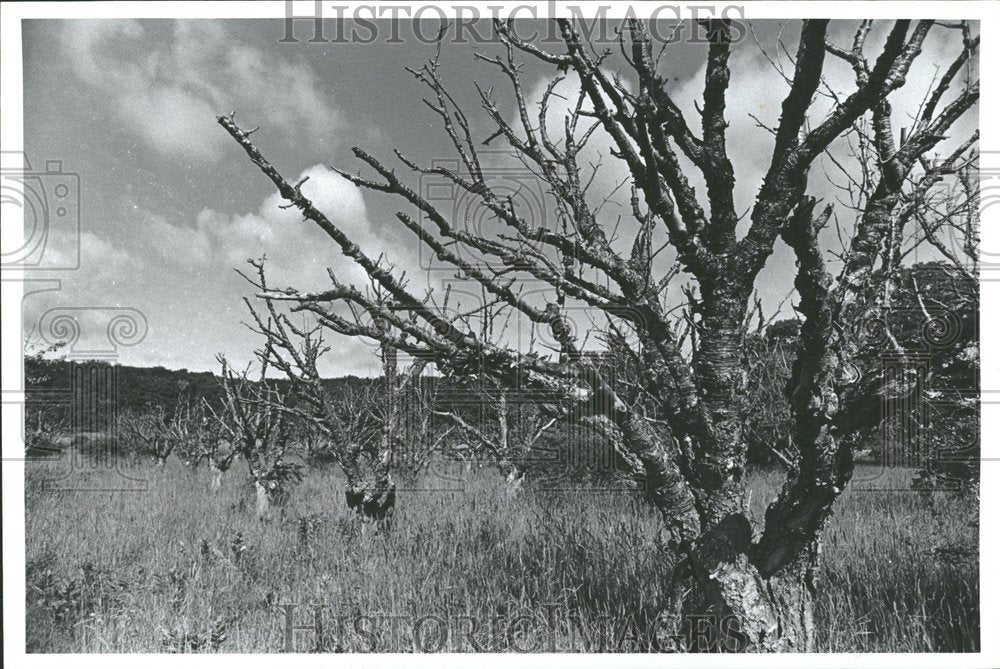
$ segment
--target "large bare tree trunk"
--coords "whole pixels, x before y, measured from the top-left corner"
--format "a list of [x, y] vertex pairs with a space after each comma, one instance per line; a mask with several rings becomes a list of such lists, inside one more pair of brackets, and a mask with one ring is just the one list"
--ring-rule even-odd
[[[786, 491], [790, 499], [815, 501], [817, 506], [806, 511], [811, 523], [802, 531], [767, 539], [767, 544], [756, 543], [744, 507], [747, 489], [745, 475], [746, 455], [738, 397], [746, 383], [740, 363], [740, 349], [746, 293], [709, 293], [701, 306], [706, 325], [694, 366], [702, 382], [703, 427], [691, 420], [690, 456], [685, 457], [684, 448], [672, 448], [642, 419], [633, 415], [617, 424], [629, 451], [638, 457], [647, 473], [654, 503], [675, 530], [675, 544], [681, 559], [675, 570], [671, 614], [659, 631], [667, 644], [686, 652], [808, 652], [814, 649], [813, 590], [812, 577], [816, 563], [816, 535], [835, 496], [803, 494], [794, 475]], [[829, 438], [819, 415], [802, 416], [802, 437], [820, 441]], [[790, 512], [784, 523], [773, 523], [789, 528], [796, 522]], [[827, 452], [834, 450], [832, 443], [823, 442]]]
[[694, 464], [705, 511], [705, 522], [711, 526], [741, 509], [745, 493], [746, 450], [743, 435], [743, 419], [737, 399], [743, 394], [746, 383], [746, 374], [741, 359], [743, 320], [749, 295], [750, 286], [722, 286], [705, 291], [700, 308], [702, 312], [701, 337], [694, 362], [694, 369], [702, 383], [701, 400], [709, 427], [695, 434], [693, 441]]
[[684, 575], [677, 580], [681, 587], [674, 588], [680, 599], [674, 605], [673, 628], [668, 632], [676, 649], [688, 652], [812, 652], [815, 648], [813, 613], [813, 571], [815, 567], [815, 552], [802, 556], [766, 578], [754, 564], [750, 524], [744, 516], [735, 514], [724, 519], [711, 530], [699, 537], [684, 563], [678, 567]]

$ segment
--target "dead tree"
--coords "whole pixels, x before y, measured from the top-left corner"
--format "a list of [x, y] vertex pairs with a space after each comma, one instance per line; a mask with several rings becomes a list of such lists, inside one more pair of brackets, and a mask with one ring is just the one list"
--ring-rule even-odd
[[[383, 410], [378, 451], [374, 461], [365, 466], [365, 458], [371, 455], [361, 448], [361, 442], [355, 440], [347, 451], [348, 456], [342, 464], [347, 473], [348, 485], [345, 494], [346, 505], [362, 517], [382, 521], [394, 512], [396, 497], [396, 485], [392, 478], [391, 463], [398, 444], [399, 428], [399, 399], [401, 390], [398, 386], [398, 351], [391, 343], [381, 342], [380, 355], [383, 364], [382, 387]], [[380, 329], [388, 329], [388, 324], [378, 318], [373, 324]], [[366, 476], [366, 469], [372, 472], [372, 476]]]
[[[25, 448], [26, 456], [30, 458], [43, 458], [57, 456], [65, 445], [71, 440], [66, 436], [70, 431], [70, 422], [67, 415], [44, 411], [40, 408], [35, 411], [34, 427], [29, 427], [26, 419], [25, 442]], [[24, 414], [28, 415], [27, 409]]]
[[57, 456], [70, 441], [71, 428], [69, 412], [58, 406], [50, 406], [36, 400], [30, 390], [42, 386], [51, 380], [52, 373], [50, 356], [56, 356], [61, 349], [66, 348], [67, 342], [46, 343], [37, 333], [37, 327], [33, 325], [23, 338], [24, 382], [29, 391], [24, 410], [24, 435], [26, 456], [30, 458], [41, 458]]
[[[449, 385], [443, 380], [435, 386], [434, 393], [420, 396], [425, 424], [433, 420], [448, 426], [447, 430], [459, 440], [460, 447], [450, 449], [452, 455], [467, 463], [492, 464], [498, 468], [510, 490], [517, 491], [526, 475], [523, 463], [539, 439], [556, 424], [562, 413], [553, 407], [543, 411], [537, 393], [525, 392], [499, 384], [491, 378], [481, 375], [473, 378], [454, 378]], [[460, 319], [471, 326], [475, 320], [478, 336], [487, 340], [494, 340], [502, 336], [509, 325], [509, 319], [503, 319], [508, 306], [491, 301], [487, 292], [483, 290], [482, 303], [478, 308], [465, 312]]]
[[[978, 162], [978, 129], [967, 137], [955, 137], [945, 152], [939, 148], [953, 133], [953, 125], [978, 101], [978, 82], [971, 81], [980, 40], [967, 22], [940, 25], [961, 37], [962, 49], [935, 80], [926, 84], [925, 99], [908, 127], [892, 128], [890, 100], [880, 100], [868, 115], [858, 119], [847, 134], [854, 165], [832, 161], [841, 178], [831, 181], [841, 192], [836, 201], [850, 212], [845, 231], [837, 220], [841, 248], [833, 255], [843, 260], [832, 299], [840, 301], [834, 326], [850, 333], [842, 367], [854, 381], [840, 389], [837, 427], [840, 434], [860, 436], [888, 418], [883, 407], [892, 403], [924, 407], [935, 371], [926, 367], [920, 355], [914, 356], [912, 333], [898, 330], [914, 294], [922, 316], [920, 329], [923, 347], [939, 348], [957, 322], [962, 311], [978, 311], [979, 190], [975, 175]], [[941, 271], [950, 277], [960, 302], [938, 304], [928, 312], [911, 268], [930, 259], [934, 273]], [[857, 45], [848, 51], [831, 47], [829, 52], [850, 64], [861, 87], [869, 74]], [[888, 375], [882, 365], [888, 354], [898, 372]], [[857, 33], [862, 44], [872, 23], [864, 22]], [[973, 296], [977, 304], [960, 303], [963, 296]], [[970, 355], [978, 358], [977, 347]]]
[[[553, 392], [584, 406], [574, 414], [607, 431], [640, 462], [679, 556], [673, 633], [694, 642], [692, 620], [715, 622], [692, 650], [801, 651], [814, 648], [813, 603], [820, 533], [852, 473], [852, 452], [843, 442], [848, 429], [839, 401], [856, 380], [851, 361], [858, 341], [854, 315], [870, 296], [869, 276], [904, 207], [903, 186], [959, 119], [977, 104], [980, 87], [965, 74], [978, 44], [963, 38], [956, 59], [933, 85], [904, 141], [896, 145], [889, 113], [893, 92], [902, 87], [929, 31], [954, 31], [953, 23], [894, 21], [872, 61], [871, 22], [863, 21], [851, 45], [842, 48], [828, 40], [826, 20], [803, 20], [773, 145], [743, 235], [734, 201], [735, 176], [727, 148], [726, 104], [734, 28], [728, 21], [707, 21], [707, 64], [698, 132], [675, 104], [643, 21], [627, 20], [622, 36], [623, 74], [613, 77], [605, 67], [612, 51], [595, 52], [569, 20], [557, 21], [564, 47], [554, 52], [520, 39], [507, 23], [495, 22], [501, 56], [476, 55], [497, 67], [514, 97], [515, 119], [511, 124], [494, 99], [494, 87], [479, 87], [482, 106], [497, 129], [486, 141], [502, 140], [525, 166], [546, 182], [548, 203], [565, 226], [540, 226], [506, 194], [493, 191], [480, 160], [482, 138], [440, 80], [436, 58], [413, 74], [431, 90], [427, 103], [453, 143], [461, 169], [422, 164], [397, 152], [397, 157], [412, 173], [440, 176], [480, 203], [495, 219], [495, 231], [469, 230], [411, 187], [401, 173], [359, 148], [353, 151], [374, 176], [339, 172], [359, 187], [397, 197], [409, 208], [396, 216], [434, 256], [539, 327], [548, 327], [561, 348], [555, 357], [523, 352], [477, 336], [427, 295], [418, 294], [379, 260], [364, 253], [350, 236], [277, 172], [230, 115], [217, 120], [292, 205], [318, 226], [393, 302], [387, 306], [331, 276], [332, 287], [312, 292], [259, 289], [267, 305], [282, 299], [336, 333], [373, 340], [433, 363], [447, 375], [489, 377], [498, 383]], [[738, 399], [745, 389], [740, 347], [754, 282], [780, 238], [794, 250], [799, 266], [794, 280], [802, 322], [789, 391], [795, 461], [785, 486], [768, 508], [762, 536], [754, 537], [745, 507], [747, 451]], [[833, 210], [809, 196], [809, 166], [863, 117], [869, 118], [878, 150], [877, 183], [858, 218], [837, 280], [829, 274], [818, 236]], [[668, 438], [622, 397], [582, 352], [566, 316], [569, 305], [584, 305], [631, 332], [644, 352], [643, 382], [659, 403], [670, 434]], [[599, 217], [579, 151], [597, 134], [609, 140], [639, 195], [632, 220], [610, 229]], [[696, 347], [683, 347], [663, 294], [671, 282], [655, 269], [652, 236], [664, 230], [682, 268], [694, 283]], [[518, 57], [532, 58], [578, 76], [581, 90], [557, 135], [548, 125], [546, 111], [561, 77], [551, 80], [535, 118], [525, 94]], [[828, 113], [805, 124], [829, 57], [845, 60], [857, 75], [856, 89], [834, 100]], [[532, 300], [518, 289], [520, 278], [544, 283], [552, 290]], [[976, 140], [973, 136], [943, 162], [959, 162]], [[613, 244], [616, 233], [631, 235], [631, 252]], [[705, 180], [704, 196], [693, 187], [688, 168]], [[362, 311], [366, 320], [345, 315], [344, 304]], [[471, 263], [464, 249], [488, 260]]]
[[151, 456], [158, 467], [162, 469], [173, 452], [184, 448], [191, 438], [192, 426], [198, 419], [194, 417], [192, 408], [186, 397], [180, 396], [169, 413], [163, 406], [157, 405], [141, 411], [133, 410], [124, 412], [119, 416], [118, 428], [120, 433], [137, 445], [139, 451]]
[[440, 455], [453, 462], [463, 460], [467, 453], [463, 453], [455, 426], [440, 420], [430, 410], [437, 405], [443, 379], [431, 377], [424, 377], [413, 381], [399, 394], [397, 413], [397, 447], [394, 453], [392, 464], [394, 471], [412, 478], [431, 467], [436, 456]]
[[193, 433], [187, 449], [188, 464], [194, 468], [203, 460], [206, 462], [211, 476], [210, 489], [214, 492], [221, 489], [224, 477], [240, 453], [240, 443], [233, 440], [223, 428], [224, 422], [208, 402], [203, 399], [198, 416], [197, 426]]
[[[355, 402], [341, 402], [324, 383], [317, 368], [317, 361], [330, 349], [324, 343], [318, 328], [306, 329], [296, 326], [288, 316], [276, 308], [274, 302], [288, 296], [281, 291], [271, 291], [266, 282], [263, 261], [250, 261], [256, 270], [256, 277], [246, 277], [264, 294], [270, 297], [265, 300], [267, 318], [262, 317], [247, 300], [257, 331], [265, 337], [265, 345], [259, 355], [290, 380], [292, 391], [299, 401], [295, 406], [283, 405], [282, 410], [292, 416], [311, 422], [329, 444], [329, 450], [343, 471], [347, 480], [345, 499], [348, 506], [366, 520], [383, 520], [395, 509], [396, 485], [392, 476], [391, 465], [400, 434], [398, 423], [398, 398], [423, 371], [427, 361], [417, 358], [402, 379], [397, 378], [395, 352], [397, 348], [390, 339], [381, 345], [384, 370], [381, 393], [384, 411], [379, 415], [372, 407], [376, 396], [355, 396]], [[370, 323], [374, 331], [388, 333], [391, 329], [383, 319]], [[373, 303], [384, 304], [382, 296], [372, 296]]]
[[284, 409], [285, 399], [267, 378], [270, 360], [266, 355], [261, 357], [260, 376], [251, 379], [249, 367], [241, 372], [234, 371], [222, 355], [217, 357], [222, 367], [220, 383], [224, 392], [221, 410], [215, 414], [222, 431], [245, 462], [255, 490], [257, 515], [262, 521], [272, 518], [274, 508], [282, 508], [288, 500], [291, 490], [301, 479], [300, 465], [285, 460], [285, 455], [292, 444]]
[[453, 407], [429, 406], [427, 413], [449, 422], [461, 437], [467, 451], [463, 459], [481, 460], [493, 463], [500, 471], [510, 489], [515, 490], [521, 487], [526, 471], [523, 461], [529, 457], [532, 449], [547, 431], [555, 425], [558, 418], [544, 415], [534, 404], [517, 403], [512, 409], [509, 400], [510, 390], [501, 386], [489, 389], [466, 390], [467, 395], [475, 399], [470, 412]]

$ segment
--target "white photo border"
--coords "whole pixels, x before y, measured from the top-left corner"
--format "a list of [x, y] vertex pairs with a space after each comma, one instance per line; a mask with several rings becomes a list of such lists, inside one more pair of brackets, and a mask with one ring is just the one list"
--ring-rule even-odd
[[[981, 389], [982, 406], [982, 440], [980, 552], [981, 651], [977, 653], [933, 654], [792, 654], [761, 657], [756, 655], [540, 654], [517, 656], [489, 654], [455, 654], [223, 655], [199, 655], [25, 654], [25, 568], [23, 394], [4, 391], [2, 408], [3, 628], [4, 661], [7, 667], [134, 667], [138, 658], [150, 669], [182, 663], [189, 667], [258, 666], [348, 667], [397, 667], [403, 663], [418, 667], [506, 666], [511, 661], [528, 665], [603, 667], [611, 662], [620, 667], [768, 667], [795, 669], [806, 667], [846, 667], [971, 668], [1000, 666], [1000, 636], [987, 630], [1000, 630], [1000, 576], [988, 566], [1000, 563], [1000, 528], [992, 514], [1000, 510], [1000, 414], [986, 394], [1000, 392], [1000, 282], [981, 282]], [[23, 150], [22, 19], [192, 18], [209, 19], [232, 18], [284, 19], [290, 4], [296, 17], [313, 16], [315, 0], [293, 2], [7, 2], [0, 4], [0, 144], [5, 152]], [[693, 10], [718, 17], [724, 8], [740, 7], [745, 19], [860, 18], [881, 19], [947, 17], [981, 21], [981, 63], [1000, 63], [1000, 4], [993, 2], [894, 1], [662, 2], [493, 2], [475, 5], [485, 17], [495, 9], [502, 17], [517, 7], [520, 16], [547, 17], [564, 14], [570, 5], [586, 17], [608, 5], [607, 18], [623, 18], [629, 6], [640, 18], [661, 7], [678, 8], [686, 17]], [[2, 325], [2, 389], [23, 388], [22, 313], [25, 276], [5, 270], [0, 288], [0, 321]], [[997, 75], [983, 66], [980, 119], [1000, 119], [1000, 89]], [[470, 2], [347, 2], [323, 2], [322, 7], [390, 6], [416, 8], [433, 4], [451, 16], [459, 6], [469, 10]], [[1000, 249], [1000, 207], [984, 208], [981, 224], [981, 247]], [[1000, 128], [981, 122], [981, 147], [1000, 151]], [[19, 248], [18, 230], [4, 226], [3, 246]]]

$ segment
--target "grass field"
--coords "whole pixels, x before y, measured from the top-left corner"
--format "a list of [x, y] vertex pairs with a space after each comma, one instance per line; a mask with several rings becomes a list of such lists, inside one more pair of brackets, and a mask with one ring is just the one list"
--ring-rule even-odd
[[[379, 533], [351, 518], [342, 499], [342, 483], [333, 470], [310, 470], [279, 521], [257, 521], [242, 470], [234, 468], [220, 493], [209, 492], [207, 470], [192, 472], [174, 461], [161, 473], [151, 467], [129, 469], [127, 474], [144, 480], [141, 491], [113, 491], [137, 485], [114, 471], [81, 472], [52, 483], [62, 468], [58, 463], [29, 463], [26, 483], [27, 645], [28, 652], [280, 652], [286, 650], [287, 623], [310, 628], [291, 632], [292, 649], [324, 651], [656, 651], [656, 612], [662, 608], [671, 556], [663, 544], [658, 518], [639, 497], [627, 492], [524, 491], [508, 499], [493, 471], [475, 471], [460, 483], [427, 476], [413, 489], [401, 490], [392, 529]], [[818, 650], [845, 652], [975, 651], [979, 646], [978, 508], [975, 502], [939, 495], [923, 498], [907, 490], [911, 472], [860, 466], [825, 532], [817, 607]], [[755, 473], [749, 507], [757, 520], [781, 479], [778, 473]], [[52, 489], [62, 487], [104, 489], [86, 492]], [[317, 609], [323, 634], [314, 633]]]

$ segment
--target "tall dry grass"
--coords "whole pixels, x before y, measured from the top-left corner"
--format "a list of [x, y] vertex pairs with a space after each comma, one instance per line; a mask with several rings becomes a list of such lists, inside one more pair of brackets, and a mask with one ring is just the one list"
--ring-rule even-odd
[[[314, 628], [291, 632], [295, 651], [656, 651], [657, 613], [664, 607], [671, 554], [663, 544], [660, 521], [641, 498], [624, 491], [523, 490], [515, 499], [507, 496], [494, 471], [477, 471], [457, 481], [428, 475], [401, 492], [392, 528], [379, 532], [350, 516], [342, 499], [343, 483], [332, 470], [311, 470], [280, 519], [265, 523], [256, 520], [242, 471], [234, 469], [221, 492], [209, 493], [207, 471], [191, 472], [174, 461], [162, 472], [139, 466], [126, 472], [143, 480], [140, 491], [115, 491], [137, 485], [113, 471], [77, 472], [50, 484], [62, 469], [60, 464], [29, 463], [26, 497], [28, 651], [41, 652], [286, 651], [286, 624], [313, 626], [317, 604], [323, 631], [318, 644]], [[860, 467], [824, 535], [817, 615], [820, 651], [974, 651], [979, 646], [978, 511], [975, 502], [938, 495], [924, 498], [908, 491], [910, 472]], [[782, 477], [776, 473], [755, 473], [748, 507], [757, 521]]]

